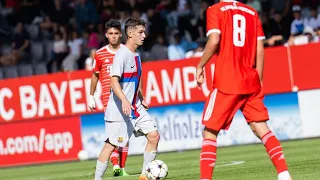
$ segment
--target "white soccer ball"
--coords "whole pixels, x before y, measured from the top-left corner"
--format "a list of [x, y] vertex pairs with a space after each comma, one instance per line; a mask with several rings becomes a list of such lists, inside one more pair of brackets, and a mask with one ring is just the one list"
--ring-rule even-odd
[[148, 165], [146, 169], [146, 175], [149, 180], [162, 180], [166, 178], [168, 174], [168, 168], [166, 164], [163, 161], [159, 160], [152, 160]]
[[78, 152], [78, 159], [82, 161], [87, 160], [89, 159], [89, 155], [87, 151], [83, 150], [82, 150]]

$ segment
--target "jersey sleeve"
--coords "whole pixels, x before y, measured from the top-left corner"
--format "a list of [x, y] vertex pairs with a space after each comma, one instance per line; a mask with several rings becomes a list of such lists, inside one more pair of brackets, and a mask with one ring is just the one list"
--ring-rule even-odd
[[261, 21], [260, 20], [258, 15], [257, 17], [257, 40], [264, 40], [265, 38], [265, 37]]
[[111, 70], [111, 76], [115, 76], [122, 77], [124, 70], [124, 63], [127, 56], [127, 53], [123, 52], [121, 49], [117, 51], [114, 57]]
[[96, 73], [100, 73], [102, 65], [102, 62], [96, 54], [95, 55], [93, 65], [93, 71]]
[[219, 9], [213, 6], [212, 6], [208, 8], [206, 14], [207, 18], [206, 23], [206, 31], [207, 31], [206, 35], [208, 36], [212, 33], [217, 33], [221, 34], [221, 30]]

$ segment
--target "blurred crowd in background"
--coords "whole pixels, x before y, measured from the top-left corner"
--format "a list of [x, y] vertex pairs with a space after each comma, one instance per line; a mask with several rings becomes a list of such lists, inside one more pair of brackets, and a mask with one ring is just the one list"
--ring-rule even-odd
[[[144, 44], [139, 49], [143, 62], [167, 59], [172, 60], [179, 60], [187, 58], [198, 57], [202, 55], [206, 39], [206, 8], [220, 0], [0, 0], [0, 44], [1, 48], [0, 57], [0, 78], [8, 78], [65, 71], [72, 71], [78, 69], [84, 69], [91, 70], [95, 51], [108, 43], [104, 35], [105, 33], [104, 24], [111, 19], [118, 19], [123, 25], [128, 17], [141, 18], [147, 22], [147, 37]], [[320, 0], [239, 0], [254, 8], [259, 12], [266, 38], [265, 47], [284, 45], [284, 44], [297, 45], [312, 43], [319, 43], [320, 31]], [[71, 58], [76, 61], [73, 69], [64, 69], [63, 62]], [[122, 41], [126, 41], [124, 35]]]

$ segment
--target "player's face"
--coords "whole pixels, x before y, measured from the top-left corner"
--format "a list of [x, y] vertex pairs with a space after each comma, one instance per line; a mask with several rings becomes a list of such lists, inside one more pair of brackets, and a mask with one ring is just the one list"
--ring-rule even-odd
[[317, 12], [316, 10], [311, 10], [311, 16], [316, 18], [318, 13]]
[[142, 45], [146, 36], [145, 33], [145, 27], [140, 25], [141, 26], [138, 26], [135, 28], [133, 30], [132, 38], [135, 43], [135, 44], [140, 45]]
[[114, 28], [109, 28], [106, 33], [106, 38], [107, 38], [109, 43], [112, 45], [116, 45], [120, 43], [121, 33], [118, 29]]

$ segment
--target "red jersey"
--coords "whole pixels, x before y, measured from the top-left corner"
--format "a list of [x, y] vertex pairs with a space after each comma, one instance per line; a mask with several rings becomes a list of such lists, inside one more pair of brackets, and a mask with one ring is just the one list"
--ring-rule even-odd
[[256, 54], [257, 48], [257, 41], [265, 38], [260, 19], [257, 12], [252, 8], [239, 2], [227, 0], [209, 7], [207, 11], [207, 37], [212, 33], [220, 33], [220, 44], [219, 51], [217, 54], [217, 59], [215, 65], [215, 71], [214, 75], [213, 86], [222, 92], [229, 94], [249, 94], [261, 89], [260, 81], [258, 73], [255, 69]]
[[93, 71], [96, 73], [100, 73], [99, 77], [101, 82], [102, 88], [102, 101], [105, 108], [107, 106], [110, 94], [111, 84], [110, 74], [114, 56], [116, 54], [108, 48], [108, 44], [107, 46], [105, 46], [96, 51], [95, 58], [94, 57]]

